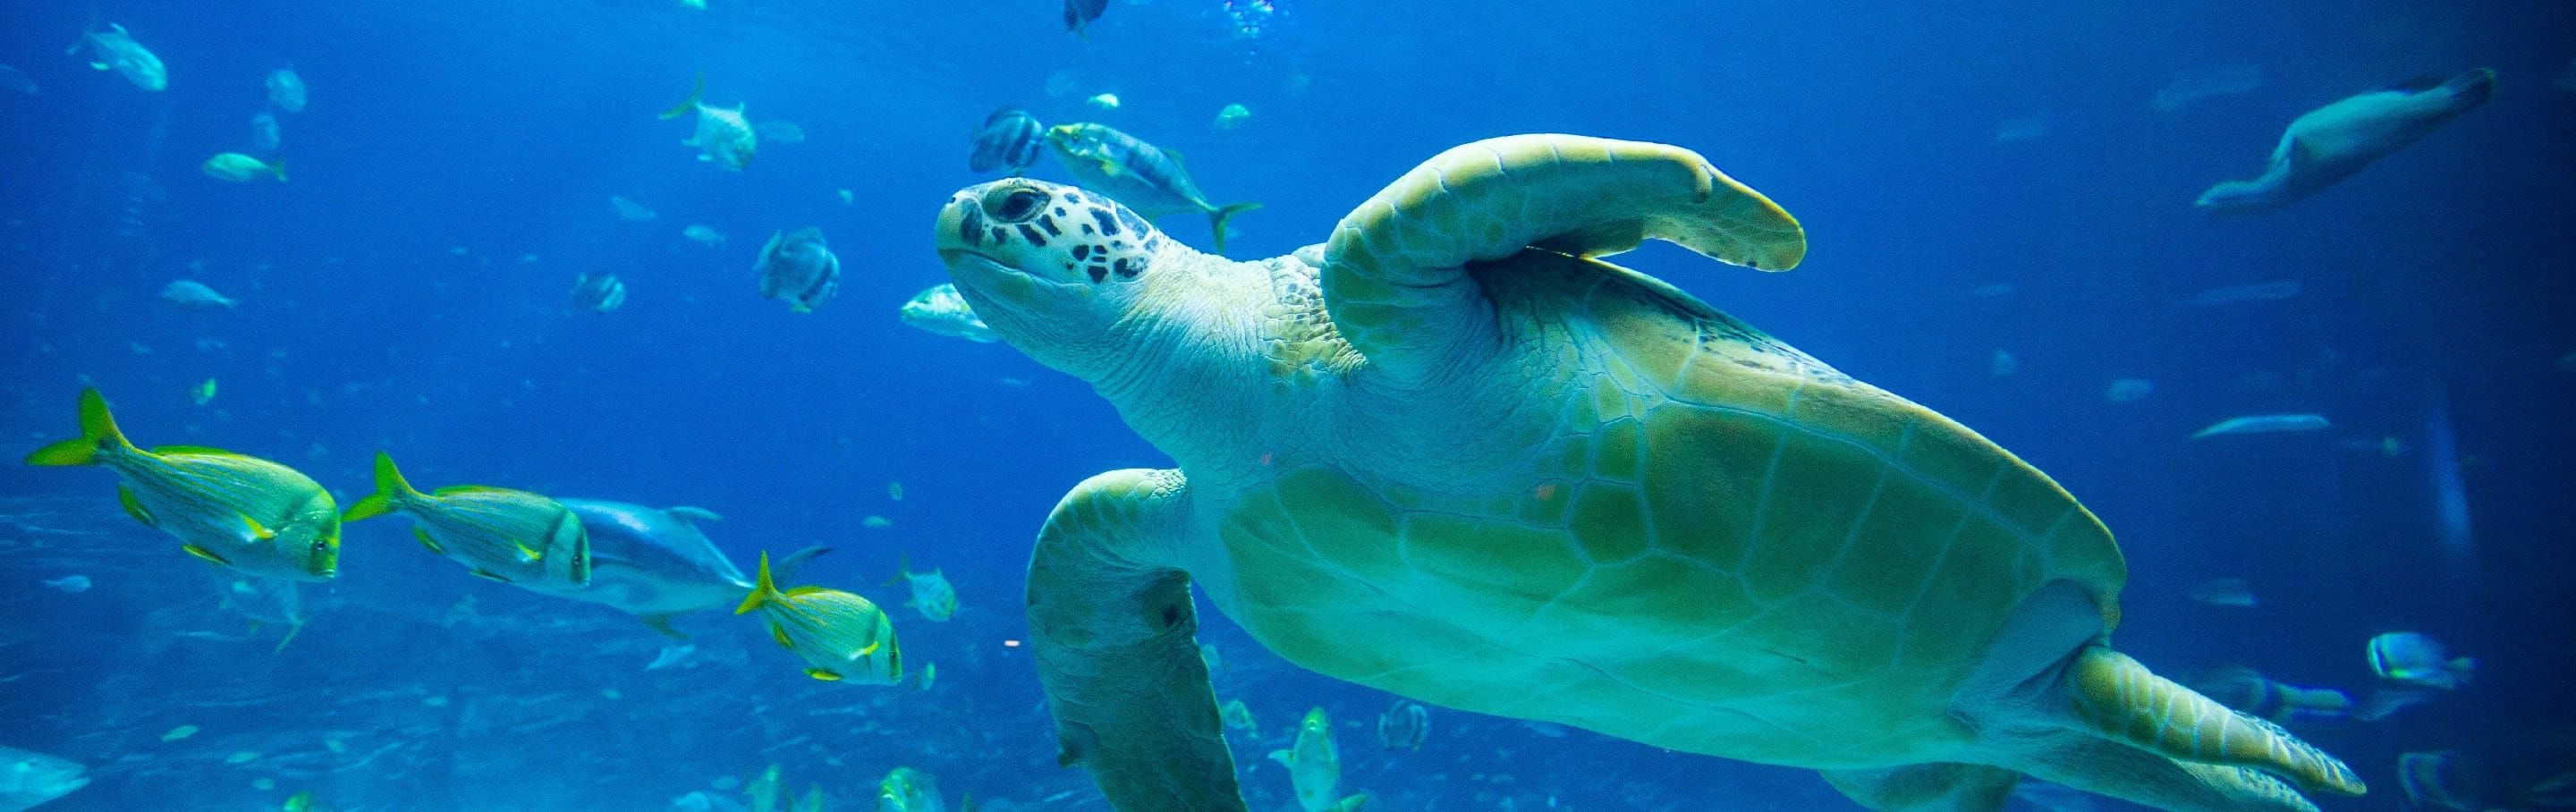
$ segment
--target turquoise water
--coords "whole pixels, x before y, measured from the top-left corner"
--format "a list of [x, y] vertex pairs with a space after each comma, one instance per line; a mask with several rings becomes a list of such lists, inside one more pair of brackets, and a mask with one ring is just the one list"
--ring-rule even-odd
[[[1271, 257], [1323, 239], [1342, 214], [1413, 165], [1454, 144], [1520, 132], [1562, 132], [1682, 144], [1782, 204], [1806, 225], [1812, 252], [1795, 272], [1757, 275], [1658, 245], [1621, 258], [1853, 375], [1959, 419], [2053, 475], [2119, 534], [2131, 568], [2119, 647], [2176, 678], [2241, 664], [2282, 682], [2366, 697], [2382, 686], [2363, 655], [2373, 634], [2419, 630], [2480, 661], [2476, 680], [2384, 719], [2300, 729], [2373, 786], [2327, 810], [2407, 809], [2400, 755], [2455, 750], [2495, 776], [2467, 783], [2505, 796], [2572, 767], [2568, 676], [2576, 360], [2568, 281], [2576, 198], [2575, 97], [2576, 9], [2540, 3], [2056, 4], [1369, 4], [1117, 1], [1075, 38], [1054, 4], [853, 2], [320, 3], [99, 6], [166, 64], [169, 87], [154, 93], [66, 54], [92, 9], [13, 5], [0, 53], [34, 91], [0, 90], [1, 437], [28, 450], [72, 435], [78, 390], [97, 385], [137, 443], [215, 445], [294, 465], [349, 504], [370, 491], [369, 457], [388, 450], [419, 485], [473, 483], [722, 513], [705, 531], [737, 566], [819, 543], [834, 548], [799, 578], [864, 594], [893, 614], [908, 664], [939, 664], [929, 688], [816, 682], [754, 622], [714, 609], [679, 616], [685, 643], [613, 610], [478, 579], [420, 549], [396, 518], [350, 525], [336, 580], [300, 588], [302, 629], [285, 648], [214, 570], [123, 515], [102, 470], [0, 468], [0, 745], [79, 761], [92, 781], [44, 809], [268, 809], [305, 790], [334, 809], [662, 809], [695, 792], [722, 809], [773, 763], [792, 797], [819, 786], [836, 809], [866, 808], [896, 765], [933, 773], [953, 809], [1108, 808], [1082, 770], [1060, 767], [1020, 608], [1031, 539], [1062, 493], [1096, 471], [1171, 464], [1086, 385], [1014, 351], [906, 327], [897, 306], [948, 276], [932, 249], [932, 222], [952, 191], [995, 177], [967, 171], [968, 135], [996, 108], [1019, 105], [1047, 124], [1100, 121], [1177, 152], [1212, 202], [1264, 204], [1235, 219], [1228, 256]], [[1584, 732], [1434, 708], [1421, 751], [1382, 748], [1374, 722], [1395, 698], [1296, 669], [1208, 610], [1218, 697], [1245, 699], [1260, 735], [1228, 734], [1252, 809], [1294, 805], [1276, 750], [1311, 706], [1337, 719], [1346, 791], [1370, 793], [1373, 809], [1853, 809], [1812, 772], [1661, 751]], [[2484, 66], [2499, 72], [2494, 100], [2334, 187], [2278, 211], [2219, 218], [2190, 205], [2212, 182], [2256, 176], [2289, 120], [2349, 94]], [[818, 226], [842, 261], [837, 293], [806, 315], [759, 296], [753, 261], [770, 234]], [[707, 102], [802, 129], [801, 143], [768, 138], [742, 172], [696, 160], [690, 119], [659, 119], [704, 74]], [[964, 608], [945, 623], [915, 613], [893, 579], [902, 563], [950, 577]], [[2325, 431], [2189, 439], [2229, 416], [2312, 413]], [[197, 166], [227, 150], [284, 162], [289, 180], [220, 181]], [[594, 314], [566, 300], [578, 276], [619, 277], [624, 306]], [[159, 298], [172, 279], [199, 280], [237, 305], [187, 310]], [[283, 111], [262, 79], [289, 66], [310, 85], [310, 105]], [[2193, 599], [2215, 578], [2244, 579], [2251, 609]], [[2236, 302], [2203, 292], [2287, 280], [2296, 295]], [[1160, 225], [1202, 250], [1212, 238], [1200, 217]], [[2071, 808], [2080, 801], [2034, 790], [2013, 808]], [[280, 144], [257, 149], [252, 116], [278, 120]], [[1073, 181], [1052, 154], [1030, 176]]]

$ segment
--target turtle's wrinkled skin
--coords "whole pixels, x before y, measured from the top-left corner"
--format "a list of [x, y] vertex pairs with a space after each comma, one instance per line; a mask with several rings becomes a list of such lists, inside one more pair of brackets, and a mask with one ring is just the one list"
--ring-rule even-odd
[[1679, 147], [1538, 134], [1462, 145], [1423, 164], [1347, 215], [1325, 244], [1261, 262], [1235, 262], [1185, 248], [1105, 197], [1026, 178], [962, 190], [943, 211], [936, 236], [959, 290], [1006, 342], [1091, 384], [1178, 468], [1106, 472], [1069, 493], [1040, 532], [1028, 593], [1035, 648], [1059, 724], [1063, 761], [1085, 765], [1120, 810], [1242, 809], [1207, 676], [1196, 655], [1189, 583], [1282, 657], [1322, 673], [1450, 708], [1561, 723], [1675, 750], [1823, 769], [1837, 788], [1874, 809], [1997, 809], [2023, 773], [2170, 809], [2312, 810], [2295, 790], [2360, 793], [2344, 765], [2277, 729], [2196, 695], [2106, 647], [2125, 567], [2107, 529], [2049, 478], [1954, 421], [1847, 376], [1655, 279], [1593, 259], [1660, 238], [1728, 263], [1784, 271], [1804, 257], [1804, 231], [1784, 210]]

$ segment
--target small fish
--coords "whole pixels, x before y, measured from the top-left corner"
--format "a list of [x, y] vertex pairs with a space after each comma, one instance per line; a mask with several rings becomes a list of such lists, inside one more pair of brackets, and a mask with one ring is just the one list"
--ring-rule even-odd
[[699, 160], [731, 170], [741, 170], [750, 163], [757, 151], [758, 134], [744, 117], [744, 106], [728, 109], [712, 107], [702, 103], [706, 76], [700, 74], [687, 100], [659, 115], [663, 120], [673, 119], [695, 113], [697, 117], [693, 136], [681, 143], [700, 149]]
[[1225, 728], [1242, 731], [1248, 736], [1255, 739], [1259, 738], [1256, 719], [1245, 703], [1240, 698], [1227, 700], [1220, 708], [1220, 716]]
[[727, 241], [727, 236], [708, 226], [701, 224], [691, 224], [683, 229], [682, 236], [686, 239], [704, 246], [714, 247], [723, 245]]
[[45, 446], [26, 457], [28, 464], [47, 466], [100, 465], [120, 476], [119, 502], [131, 517], [181, 540], [183, 551], [200, 559], [253, 574], [309, 581], [329, 580], [336, 574], [342, 524], [330, 494], [310, 478], [278, 463], [203, 446], [160, 446], [147, 451], [131, 445], [119, 430], [96, 388], [87, 388], [79, 398], [81, 437]]
[[676, 667], [691, 667], [697, 649], [693, 644], [663, 645], [655, 658], [644, 669], [650, 671]]
[[40, 585], [68, 594], [77, 594], [85, 592], [93, 587], [92, 580], [85, 575], [75, 574], [42, 580]]
[[785, 120], [773, 120], [755, 123], [754, 129], [760, 138], [784, 144], [800, 143], [806, 140], [807, 135], [800, 125]]
[[891, 527], [892, 522], [885, 517], [877, 515], [867, 515], [862, 520], [862, 526], [871, 529], [883, 530]]
[[854, 204], [855, 200], [855, 196], [852, 190], [845, 188], [835, 189], [838, 200], [845, 206]]
[[595, 275], [584, 273], [577, 276], [576, 283], [568, 295], [568, 300], [574, 307], [592, 310], [604, 314], [620, 309], [627, 299], [626, 285], [612, 273]]
[[632, 221], [646, 221], [655, 219], [659, 216], [654, 210], [635, 201], [621, 196], [612, 196], [609, 201], [613, 209], [621, 219]]
[[917, 689], [924, 691], [932, 690], [936, 677], [935, 662], [925, 664], [918, 678]]
[[256, 760], [261, 757], [260, 753], [253, 751], [237, 751], [226, 757], [225, 764], [245, 764]]
[[258, 151], [264, 153], [274, 153], [282, 144], [282, 134], [280, 124], [273, 114], [262, 112], [253, 116], [250, 121], [253, 137], [253, 143]]
[[2161, 112], [2171, 113], [2199, 100], [2248, 93], [2260, 88], [2264, 80], [2264, 69], [2261, 65], [2239, 64], [2199, 69], [2176, 74], [2171, 82], [2156, 93], [2151, 106]]
[[2193, 204], [2200, 210], [2221, 214], [2284, 207], [2351, 177], [2370, 164], [2427, 137], [2457, 117], [2483, 105], [2492, 95], [2497, 76], [2494, 70], [2480, 67], [2443, 80], [2428, 79], [2352, 96], [2301, 115], [2289, 124], [2270, 157], [2266, 171], [2256, 179], [2222, 181], [2204, 192]]
[[1099, 110], [1108, 111], [1119, 109], [1122, 103], [1120, 98], [1114, 93], [1104, 92], [1089, 97], [1084, 101], [1087, 105]]
[[287, 180], [282, 159], [271, 162], [265, 162], [253, 156], [235, 152], [223, 152], [209, 158], [201, 166], [201, 170], [208, 176], [231, 182], [244, 182], [256, 179], [264, 175], [282, 182]]
[[1237, 129], [1247, 122], [1253, 113], [1244, 104], [1228, 104], [1218, 112], [1212, 124], [1214, 128], [1224, 132]]
[[952, 283], [944, 283], [921, 292], [900, 307], [899, 316], [905, 324], [939, 335], [962, 338], [981, 343], [991, 343], [999, 340], [998, 335], [976, 315]]
[[1419, 751], [1427, 738], [1429, 721], [1427, 708], [1417, 702], [1399, 698], [1377, 719], [1377, 731], [1382, 747], [1387, 750]]
[[2210, 307], [2252, 302], [2285, 300], [2297, 297], [2302, 293], [2302, 284], [2295, 279], [2254, 284], [2213, 288], [2201, 292], [2178, 303], [2184, 306]]
[[2404, 752], [2398, 762], [2400, 785], [2412, 809], [2456, 812], [2486, 812], [2497, 808], [2492, 776], [2459, 750]]
[[2208, 605], [2237, 608], [2254, 608], [2258, 603], [2246, 579], [2233, 577], [2218, 577], [2204, 580], [2193, 585], [2188, 592], [2192, 600]]
[[761, 249], [755, 266], [761, 295], [766, 298], [786, 300], [795, 313], [809, 313], [835, 293], [841, 272], [840, 260], [828, 248], [820, 228], [808, 227], [792, 232], [777, 232]]
[[130, 33], [121, 25], [109, 23], [107, 30], [88, 30], [65, 54], [77, 54], [84, 45], [91, 51], [89, 66], [100, 71], [114, 70], [138, 87], [148, 91], [158, 92], [166, 89], [168, 84], [167, 71], [160, 58], [131, 37]]
[[2406, 685], [2443, 690], [2454, 690], [2468, 683], [2474, 675], [2476, 663], [2472, 657], [2449, 657], [2445, 646], [2427, 635], [2410, 632], [2388, 632], [2372, 638], [2367, 649], [2368, 661], [2374, 673], [2388, 681]]
[[1105, 11], [1109, 0], [1063, 0], [1063, 20], [1069, 31], [1080, 37], [1087, 38], [1087, 26], [1098, 19]]
[[164, 733], [159, 739], [164, 742], [174, 742], [190, 738], [202, 729], [198, 726], [191, 724], [183, 724]]
[[289, 113], [297, 113], [306, 108], [308, 101], [308, 91], [305, 81], [291, 67], [273, 70], [266, 76], [265, 83], [271, 101], [280, 109]]
[[905, 496], [905, 491], [903, 485], [898, 481], [893, 481], [888, 483], [887, 490], [890, 501], [902, 501]]
[[2302, 688], [2275, 681], [2252, 669], [2241, 666], [2223, 666], [2212, 670], [2190, 684], [2192, 689], [2231, 708], [2280, 724], [2329, 726], [2343, 723], [2351, 719], [2356, 704], [2340, 690]]
[[2017, 358], [2007, 351], [1998, 349], [1991, 355], [1989, 367], [1990, 375], [1994, 377], [2008, 377], [2016, 373], [2019, 367]]
[[808, 585], [783, 592], [776, 587], [767, 554], [763, 552], [754, 589], [736, 609], [736, 615], [763, 609], [772, 636], [779, 644], [802, 657], [809, 666], [804, 673], [818, 680], [890, 685], [900, 682], [902, 675], [900, 649], [889, 616], [866, 598], [849, 592]]
[[1569, 733], [1568, 729], [1561, 725], [1535, 720], [1521, 720], [1519, 724], [1526, 729], [1543, 737], [1550, 738], [1565, 738]]
[[1322, 708], [1316, 706], [1306, 714], [1290, 748], [1272, 751], [1267, 757], [1288, 767], [1297, 803], [1306, 812], [1347, 812], [1358, 809], [1367, 799], [1366, 794], [1336, 798], [1341, 772], [1337, 749], [1332, 739], [1329, 719]]
[[332, 812], [330, 807], [317, 800], [312, 791], [308, 790], [300, 792], [286, 800], [281, 807], [282, 812]]
[[302, 583], [282, 579], [227, 576], [218, 579], [221, 596], [220, 607], [246, 619], [254, 633], [271, 624], [285, 628], [286, 632], [271, 651], [281, 651], [297, 637], [310, 618], [302, 598]]
[[1227, 237], [1226, 222], [1234, 215], [1260, 207], [1257, 203], [1243, 203], [1221, 206], [1210, 203], [1193, 182], [1178, 156], [1106, 125], [1083, 123], [1057, 126], [1048, 130], [1048, 139], [1070, 171], [1087, 188], [1107, 195], [1148, 218], [1178, 212], [1205, 213], [1210, 219], [1216, 250], [1222, 254]]
[[591, 562], [587, 533], [578, 516], [550, 498], [523, 491], [485, 486], [449, 486], [424, 494], [414, 489], [399, 472], [389, 454], [379, 451], [374, 461], [375, 492], [353, 504], [342, 517], [348, 523], [401, 511], [415, 518], [414, 535], [430, 552], [462, 563], [475, 575], [506, 583], [540, 583], [550, 587], [590, 583]]
[[1998, 143], [2007, 143], [2036, 140], [2047, 137], [2051, 132], [2048, 112], [2040, 111], [2006, 120], [1998, 124], [1994, 136], [1994, 141]]
[[24, 95], [36, 95], [39, 91], [39, 86], [36, 81], [17, 68], [0, 63], [0, 88]]
[[2104, 395], [2105, 399], [2114, 403], [2129, 403], [2144, 399], [2154, 393], [2154, 386], [2151, 381], [2137, 378], [2121, 378], [2113, 381], [2107, 388]]
[[927, 573], [913, 573], [906, 566], [900, 566], [898, 578], [906, 582], [911, 592], [911, 600], [904, 605], [914, 608], [926, 619], [936, 622], [943, 622], [953, 617], [958, 608], [958, 599], [953, 586], [937, 568]]
[[969, 164], [970, 171], [980, 173], [1006, 168], [1015, 177], [1037, 161], [1043, 142], [1044, 127], [1035, 117], [1019, 107], [1004, 107], [991, 113], [973, 135]]
[[210, 378], [202, 382], [191, 390], [191, 397], [195, 404], [201, 406], [209, 404], [216, 396], [218, 387], [216, 379]]
[[877, 812], [944, 812], [944, 801], [936, 786], [935, 780], [928, 774], [910, 767], [897, 766], [879, 784]]
[[0, 809], [23, 810], [32, 808], [75, 791], [91, 783], [82, 764], [63, 758], [0, 745]]
[[2331, 423], [2321, 415], [2302, 413], [2246, 416], [2234, 417], [2216, 423], [2192, 435], [2193, 440], [2223, 435], [2301, 432], [2324, 430], [2331, 427]]

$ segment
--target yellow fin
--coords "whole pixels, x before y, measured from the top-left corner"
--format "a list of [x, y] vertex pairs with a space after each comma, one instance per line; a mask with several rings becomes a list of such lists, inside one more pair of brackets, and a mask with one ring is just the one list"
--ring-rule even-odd
[[755, 585], [749, 594], [735, 610], [736, 615], [746, 613], [762, 606], [769, 601], [783, 596], [777, 591], [765, 550], [761, 556]]
[[130, 487], [120, 485], [118, 491], [120, 505], [131, 516], [147, 526], [157, 526], [157, 522], [141, 504]]
[[387, 453], [380, 450], [375, 457], [374, 476], [377, 492], [359, 500], [344, 512], [342, 519], [344, 523], [366, 519], [392, 512], [398, 500], [415, 497], [419, 495], [402, 476]]
[[220, 566], [231, 566], [229, 561], [221, 556], [196, 544], [191, 543], [183, 545], [182, 550], [193, 556]]
[[781, 626], [773, 621], [769, 626], [773, 638], [783, 647], [791, 651], [796, 650], [794, 645]]
[[852, 657], [864, 657], [872, 654], [882, 647], [882, 641], [875, 641], [860, 649]]
[[691, 93], [687, 99], [678, 105], [660, 113], [658, 117], [665, 120], [677, 118], [695, 112], [703, 98], [703, 93], [705, 85], [705, 75], [702, 71], [697, 77]]
[[481, 568], [475, 568], [470, 570], [470, 574], [502, 583], [513, 583], [510, 579]]
[[522, 542], [517, 542], [515, 546], [523, 562], [536, 562], [541, 560], [543, 556], [542, 552]]
[[59, 466], [96, 464], [98, 451], [132, 448], [117, 428], [101, 394], [93, 386], [82, 390], [79, 400], [80, 437], [47, 445], [30, 454], [25, 460], [30, 465]]
[[276, 534], [247, 514], [239, 514], [242, 522], [255, 538], [262, 540], [273, 540]]
[[173, 454], [187, 454], [225, 456], [247, 456], [229, 450], [207, 446], [187, 445], [163, 445], [150, 448], [151, 453], [164, 455]]
[[434, 554], [445, 556], [446, 552], [443, 547], [428, 534], [424, 528], [414, 526], [413, 532], [417, 540], [426, 548]]
[[825, 681], [840, 681], [842, 678], [839, 674], [826, 670], [818, 668], [808, 668], [805, 672], [807, 675], [815, 679]]

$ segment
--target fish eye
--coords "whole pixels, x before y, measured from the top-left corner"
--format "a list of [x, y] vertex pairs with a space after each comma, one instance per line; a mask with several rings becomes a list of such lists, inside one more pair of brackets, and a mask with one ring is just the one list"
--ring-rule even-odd
[[1029, 221], [1041, 210], [1047, 201], [1047, 195], [1040, 191], [1023, 186], [1009, 186], [995, 189], [986, 193], [980, 205], [996, 219], [1006, 223], [1017, 223]]

